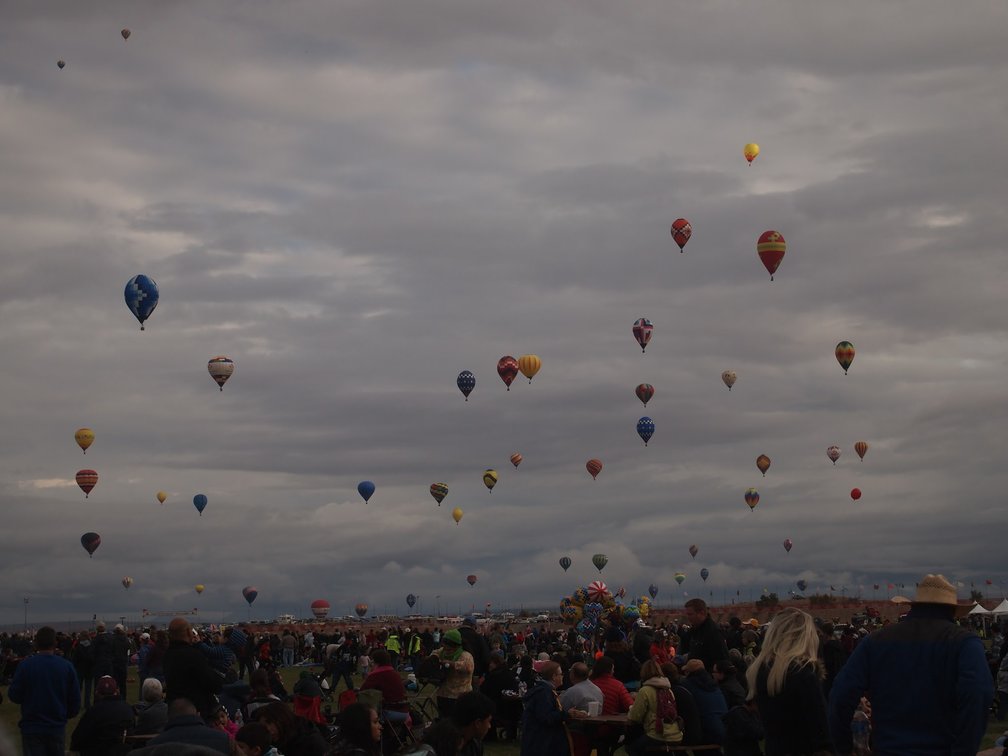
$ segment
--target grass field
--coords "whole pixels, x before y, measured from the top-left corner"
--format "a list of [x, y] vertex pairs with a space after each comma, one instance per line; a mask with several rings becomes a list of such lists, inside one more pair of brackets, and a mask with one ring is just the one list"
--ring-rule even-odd
[[[16, 747], [20, 750], [20, 737], [17, 725], [20, 714], [20, 708], [6, 699], [6, 687], [3, 690], [5, 701], [0, 707], [0, 725], [14, 743]], [[1008, 721], [992, 721], [988, 725], [987, 733], [981, 747], [986, 748], [993, 746], [995, 739], [1008, 729]], [[518, 756], [520, 750], [516, 743], [485, 743], [485, 753], [492, 754]], [[288, 691], [292, 688], [300, 673], [305, 667], [281, 668], [281, 673]], [[68, 722], [67, 733], [67, 743], [69, 744], [71, 734], [77, 722], [77, 718]], [[135, 678], [131, 677], [128, 684], [131, 694], [136, 694], [137, 685]], [[361, 679], [355, 676], [355, 681], [358, 685]], [[135, 669], [131, 667], [130, 672], [134, 673]], [[133, 695], [129, 698], [133, 702]]]

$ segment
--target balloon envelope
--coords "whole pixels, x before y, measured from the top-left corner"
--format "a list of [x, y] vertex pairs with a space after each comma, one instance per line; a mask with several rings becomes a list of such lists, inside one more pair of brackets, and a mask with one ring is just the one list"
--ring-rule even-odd
[[744, 496], [746, 504], [753, 510], [759, 502], [760, 498], [759, 494], [755, 488], [748, 488]]
[[592, 561], [595, 567], [601, 572], [606, 565], [608, 561], [607, 555], [599, 553], [592, 556]]
[[840, 341], [835, 348], [835, 355], [838, 362], [846, 374], [855, 356], [855, 347], [850, 341]]
[[634, 336], [642, 349], [642, 354], [646, 349], [646, 347], [650, 340], [653, 330], [653, 325], [649, 319], [643, 317], [635, 321], [632, 330]]
[[253, 586], [247, 586], [242, 590], [242, 594], [247, 603], [251, 606], [251, 605], [255, 600], [258, 595], [258, 590]]
[[496, 471], [492, 469], [486, 469], [483, 475], [483, 483], [491, 492], [498, 480], [498, 475]]
[[793, 545], [792, 539], [788, 538], [784, 540], [783, 545], [786, 551], [789, 553]]
[[533, 354], [528, 354], [518, 357], [518, 365], [521, 372], [531, 383], [534, 376], [538, 373], [541, 368], [542, 362], [538, 356]]
[[92, 556], [101, 543], [101, 538], [99, 534], [92, 532], [87, 532], [81, 536], [80, 541], [84, 549]]
[[517, 452], [511, 455], [510, 460], [514, 467], [518, 468], [523, 459], [523, 456]]
[[773, 275], [778, 268], [786, 252], [786, 243], [783, 237], [779, 232], [772, 230], [767, 230], [759, 238], [757, 244], [757, 249], [758, 255], [770, 275], [771, 280], [773, 280]]
[[835, 445], [829, 446], [826, 453], [828, 458], [835, 464], [841, 455], [841, 451], [839, 447]]
[[470, 586], [473, 586], [477, 581], [477, 576], [474, 574], [469, 574], [466, 579]]
[[771, 464], [771, 459], [766, 455], [762, 454], [757, 457], [756, 462], [756, 467], [760, 470], [764, 477]]
[[645, 416], [640, 418], [637, 424], [637, 431], [647, 447], [648, 442], [652, 437], [655, 430], [655, 425], [653, 421], [650, 417]]
[[593, 478], [596, 479], [598, 474], [600, 473], [603, 467], [603, 463], [600, 460], [592, 458], [586, 464], [586, 468]]
[[89, 469], [82, 469], [77, 472], [75, 478], [78, 485], [85, 494], [86, 498], [98, 482], [98, 475], [96, 471]]
[[358, 483], [357, 489], [360, 495], [364, 500], [366, 504], [375, 492], [375, 484], [371, 481], [365, 480]]
[[124, 296], [126, 305], [140, 323], [142, 332], [144, 329], [144, 323], [156, 308], [159, 298], [159, 291], [155, 282], [146, 275], [140, 274], [130, 279], [125, 286]]
[[652, 583], [649, 587], [649, 594], [653, 600], [655, 598], [658, 592], [658, 587]]
[[310, 604], [310, 608], [313, 614], [316, 619], [323, 619], [328, 615], [330, 608], [329, 602], [323, 599], [317, 599]]
[[128, 589], [134, 582], [132, 578], [127, 576], [122, 578], [121, 582], [124, 588]]
[[708, 579], [709, 575], [710, 574], [708, 568], [704, 568], [700, 570], [700, 575], [704, 582]]
[[758, 155], [760, 151], [759, 145], [755, 143], [748, 143], [744, 146], [743, 153], [749, 164], [751, 164]]
[[857, 453], [861, 460], [863, 460], [865, 455], [869, 448], [868, 442], [864, 441], [859, 441], [854, 444], [855, 453]]
[[64, 60], [60, 59], [57, 63], [58, 68], [62, 70], [65, 66], [66, 64]]
[[565, 572], [568, 570], [572, 563], [571, 557], [567, 556], [563, 556], [565, 557], [560, 558], [559, 563]]
[[647, 403], [653, 398], [655, 391], [653, 386], [649, 384], [639, 384], [635, 390], [636, 395], [646, 408]]
[[862, 491], [858, 488], [853, 488], [850, 493], [851, 498], [855, 501], [859, 500], [862, 496]]
[[512, 356], [506, 355], [498, 361], [497, 368], [497, 372], [509, 391], [511, 384], [519, 371], [519, 366], [517, 360]]
[[406, 596], [406, 602], [411, 609], [413, 608], [417, 600], [414, 594], [411, 593]]
[[680, 585], [683, 583], [686, 578], [685, 574], [681, 572], [677, 572], [674, 576], [674, 580]]
[[131, 36], [131, 31], [127, 28], [123, 28], [121, 31], [121, 35], [125, 41], [126, 40]]
[[94, 441], [95, 435], [93, 431], [88, 428], [80, 428], [75, 432], [74, 437], [76, 442], [85, 454], [86, 451]]
[[796, 584], [800, 591], [804, 592], [807, 587], [807, 582], [803, 579], [799, 579]]
[[201, 516], [202, 512], [205, 508], [207, 506], [208, 500], [206, 496], [202, 494], [196, 494], [193, 499], [193, 506], [197, 509]]
[[212, 378], [218, 385], [222, 392], [224, 385], [234, 372], [235, 368], [234, 362], [226, 356], [220, 355], [212, 358], [208, 361], [208, 371]]
[[456, 507], [452, 512], [452, 517], [457, 525], [463, 517], [463, 509]]
[[460, 372], [457, 378], [457, 385], [459, 389], [463, 394], [467, 401], [468, 397], [475, 387], [476, 382], [474, 375], [471, 371], [465, 370]]
[[722, 372], [722, 380], [730, 391], [732, 387], [735, 383], [737, 379], [736, 372], [729, 370]]
[[156, 495], [157, 500], [162, 504], [166, 501], [167, 497], [166, 492], [162, 491], [158, 491]]
[[688, 220], [684, 218], [680, 218], [673, 222], [671, 229], [671, 234], [674, 240], [677, 244], [682, 252], [684, 247], [691, 237], [692, 233], [692, 227]]
[[697, 545], [694, 544], [689, 547], [689, 552], [694, 559], [697, 554], [699, 550], [699, 549]]
[[363, 603], [357, 603], [354, 608], [355, 612], [359, 617], [363, 618], [367, 613], [369, 608], [367, 604]]
[[202, 594], [203, 591], [204, 593], [205, 587], [203, 584], [197, 584], [194, 586], [194, 590], [198, 593], [196, 594]]
[[433, 498], [435, 499], [439, 506], [443, 500], [449, 493], [448, 486], [444, 483], [433, 483], [430, 487], [430, 492]]

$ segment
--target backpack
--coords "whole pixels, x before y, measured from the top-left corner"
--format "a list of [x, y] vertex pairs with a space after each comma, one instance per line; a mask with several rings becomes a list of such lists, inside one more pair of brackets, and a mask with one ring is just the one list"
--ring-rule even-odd
[[442, 665], [442, 659], [436, 655], [431, 655], [420, 661], [415, 671], [416, 676], [418, 680], [425, 684], [432, 684], [439, 685], [443, 682], [445, 675], [445, 671]]
[[666, 688], [656, 688], [656, 716], [655, 733], [660, 739], [663, 734], [663, 729], [666, 725], [678, 727], [681, 732], [682, 728], [682, 719], [679, 717], [675, 698], [671, 690]]

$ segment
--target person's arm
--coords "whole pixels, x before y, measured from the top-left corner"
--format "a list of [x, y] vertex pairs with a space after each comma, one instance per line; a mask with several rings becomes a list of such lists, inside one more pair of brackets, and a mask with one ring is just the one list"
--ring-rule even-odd
[[955, 715], [955, 737], [950, 754], [957, 756], [975, 754], [986, 731], [989, 710], [993, 697], [993, 679], [989, 671], [982, 642], [979, 637], [972, 635], [964, 640], [959, 650], [958, 676], [955, 683], [956, 710]]
[[640, 724], [644, 723], [648, 709], [649, 703], [648, 697], [645, 692], [643, 687], [630, 707], [628, 713], [628, 720]]
[[548, 726], [553, 725], [566, 721], [567, 717], [566, 711], [556, 706], [554, 697], [546, 691], [533, 696], [530, 702], [532, 705], [530, 715], [543, 724]]
[[831, 735], [838, 753], [849, 754], [853, 748], [853, 740], [851, 725], [854, 712], [862, 695], [870, 688], [870, 674], [869, 670], [871, 641], [866, 639], [857, 645], [847, 662], [834, 679], [828, 704], [828, 723]]
[[618, 699], [620, 712], [628, 712], [634, 703], [634, 699], [627, 690], [624, 685], [620, 684], [619, 689], [619, 695]]

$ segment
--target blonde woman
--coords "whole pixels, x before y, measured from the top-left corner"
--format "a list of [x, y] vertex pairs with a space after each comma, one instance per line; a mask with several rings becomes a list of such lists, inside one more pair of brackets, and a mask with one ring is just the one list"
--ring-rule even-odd
[[819, 637], [811, 616], [797, 609], [789, 608], [783, 610], [774, 617], [765, 638], [762, 649], [746, 673], [751, 698], [755, 698], [766, 733], [766, 756], [816, 756], [835, 753], [828, 729], [826, 705], [822, 691], [822, 673], [818, 658]]

